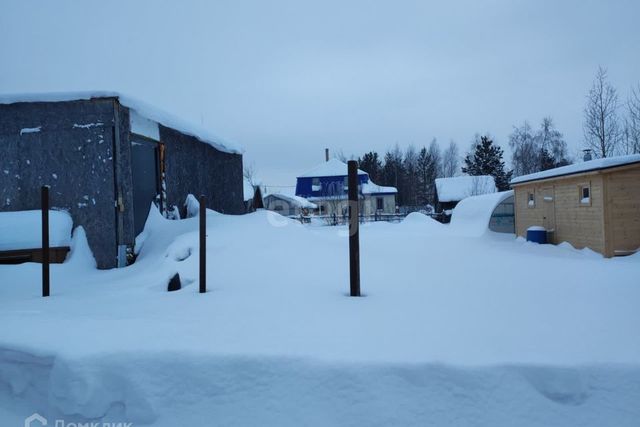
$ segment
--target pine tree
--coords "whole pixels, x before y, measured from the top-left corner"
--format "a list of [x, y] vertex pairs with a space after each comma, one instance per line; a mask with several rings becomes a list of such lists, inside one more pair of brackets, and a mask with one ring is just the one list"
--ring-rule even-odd
[[540, 170], [542, 171], [554, 168], [556, 167], [556, 163], [555, 160], [551, 154], [547, 150], [543, 148], [540, 152], [539, 160], [540, 164]]
[[462, 172], [473, 176], [484, 175], [490, 175], [494, 177], [496, 186], [499, 191], [504, 191], [509, 189], [509, 183], [513, 171], [505, 172], [504, 168], [503, 151], [499, 146], [494, 145], [492, 140], [486, 136], [482, 136], [478, 142], [476, 139], [476, 144], [473, 152], [468, 154], [464, 160], [465, 166], [462, 168]]
[[398, 191], [397, 200], [398, 205], [402, 205], [406, 202], [404, 197], [405, 193], [404, 182], [405, 184], [403, 165], [403, 159], [402, 152], [397, 144], [396, 145], [393, 150], [389, 151], [385, 154], [384, 163], [381, 176], [381, 185], [396, 187]]
[[425, 205], [430, 203], [429, 193], [431, 181], [430, 173], [431, 159], [426, 147], [424, 147], [418, 152], [417, 167], [417, 195], [418, 205]]
[[372, 152], [365, 153], [363, 157], [358, 159], [359, 168], [369, 174], [369, 178], [374, 182], [377, 183], [381, 182], [380, 179], [382, 171], [382, 163], [377, 152], [371, 151]]
[[418, 178], [417, 165], [418, 156], [414, 146], [410, 145], [405, 152], [403, 163], [404, 181], [404, 192], [405, 190], [404, 199], [408, 205], [418, 206], [417, 187], [417, 182]]

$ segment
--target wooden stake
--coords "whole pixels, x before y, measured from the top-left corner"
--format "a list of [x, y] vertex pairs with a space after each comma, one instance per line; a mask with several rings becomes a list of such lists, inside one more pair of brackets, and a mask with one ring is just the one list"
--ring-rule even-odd
[[348, 163], [348, 187], [349, 209], [349, 242], [350, 264], [350, 297], [360, 296], [360, 273], [359, 250], [359, 235], [358, 192], [358, 173], [357, 175], [358, 166], [357, 161], [351, 159]]
[[50, 260], [49, 227], [49, 186], [41, 186], [41, 200], [42, 222], [42, 296], [47, 298], [50, 294]]
[[201, 195], [199, 199], [199, 268], [199, 293], [206, 293], [206, 199], [204, 195]]

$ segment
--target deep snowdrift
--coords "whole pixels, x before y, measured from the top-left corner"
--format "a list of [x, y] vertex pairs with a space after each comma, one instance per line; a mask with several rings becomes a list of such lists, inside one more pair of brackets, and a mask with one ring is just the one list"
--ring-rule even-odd
[[[17, 425], [34, 411], [70, 422], [91, 420], [178, 425], [479, 425], [501, 426], [636, 425], [640, 415], [640, 340], [637, 332], [640, 266], [639, 256], [608, 260], [589, 251], [535, 244], [492, 233], [473, 238], [415, 213], [401, 224], [373, 223], [361, 227], [362, 298], [348, 298], [348, 257], [345, 227], [306, 227], [267, 211], [237, 217], [208, 213], [208, 294], [197, 294], [197, 218], [170, 222], [152, 211], [136, 264], [122, 270], [96, 271], [81, 247], [81, 234], [74, 235], [74, 252], [67, 263], [52, 267], [52, 297], [39, 298], [39, 264], [0, 267], [0, 424]], [[167, 280], [178, 271], [184, 289], [166, 293]]]

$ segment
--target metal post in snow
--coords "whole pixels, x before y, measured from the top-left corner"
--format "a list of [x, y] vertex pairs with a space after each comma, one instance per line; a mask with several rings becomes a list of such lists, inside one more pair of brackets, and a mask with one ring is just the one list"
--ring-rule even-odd
[[199, 293], [206, 293], [206, 199], [204, 195], [201, 195], [199, 199]]
[[41, 186], [41, 201], [42, 223], [42, 296], [47, 298], [50, 294], [50, 262], [49, 227], [49, 186]]
[[357, 174], [358, 166], [357, 161], [351, 159], [348, 163], [348, 187], [349, 209], [349, 243], [350, 265], [350, 297], [360, 296], [360, 274], [359, 251], [359, 241], [358, 186], [358, 178]]

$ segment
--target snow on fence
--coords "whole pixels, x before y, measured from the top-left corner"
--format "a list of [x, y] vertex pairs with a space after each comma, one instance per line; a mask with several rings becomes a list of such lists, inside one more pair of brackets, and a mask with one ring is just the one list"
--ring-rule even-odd
[[[30, 210], [28, 211], [22, 211], [0, 212], [0, 251], [16, 250], [42, 248], [42, 235], [41, 228], [42, 214], [41, 210]], [[73, 221], [69, 213], [65, 211], [49, 210], [49, 235], [51, 247], [62, 247], [69, 246], [71, 242], [71, 238]]]

